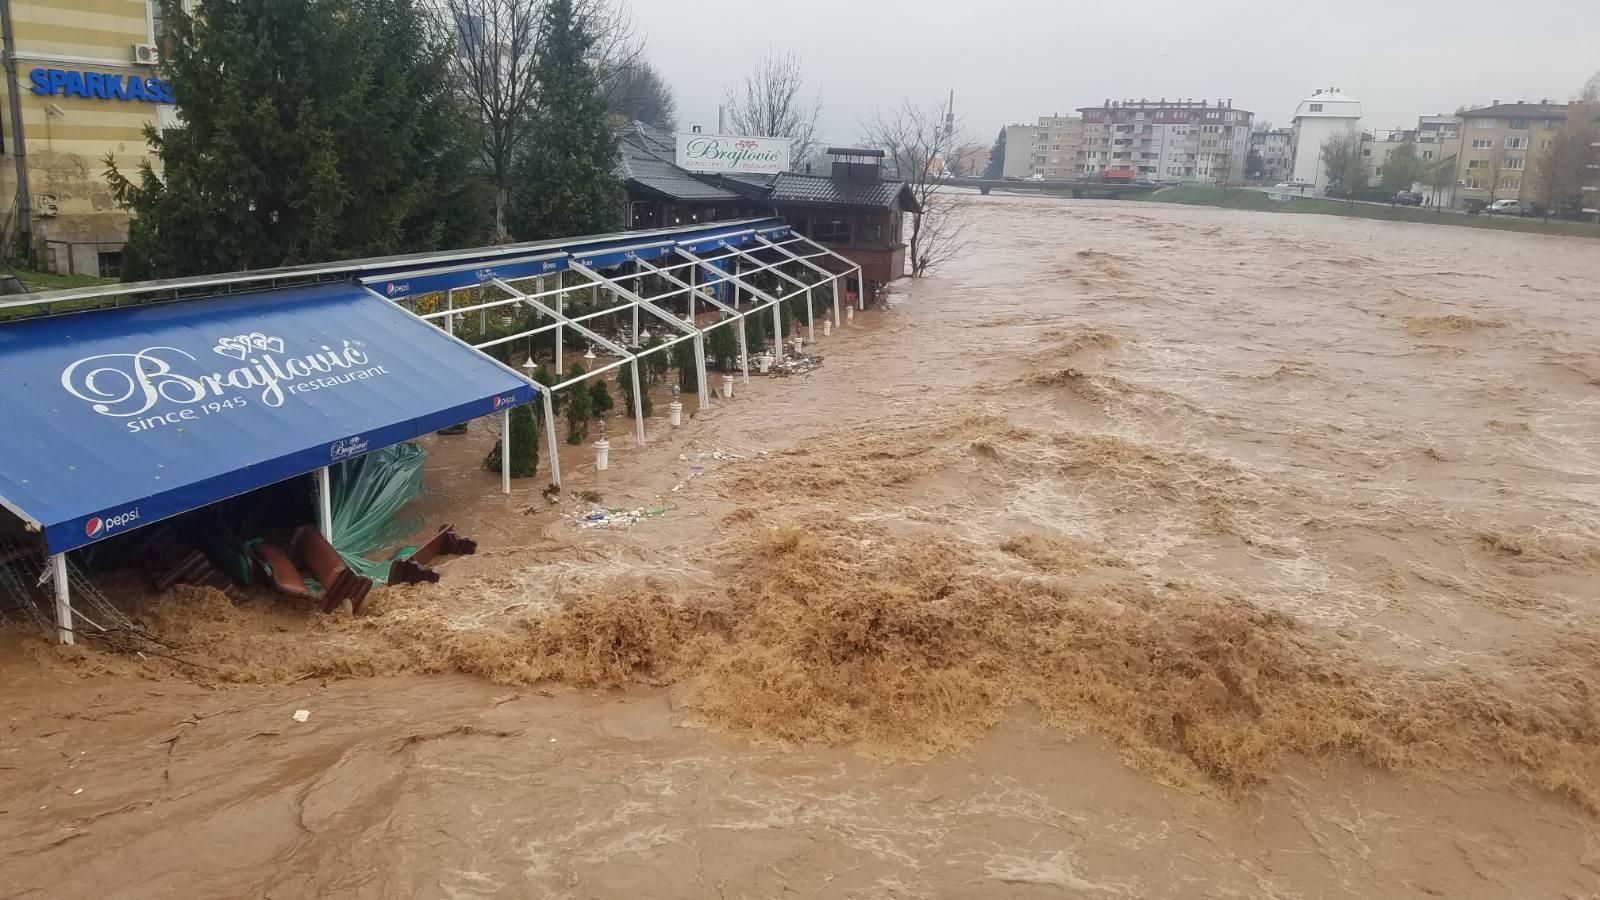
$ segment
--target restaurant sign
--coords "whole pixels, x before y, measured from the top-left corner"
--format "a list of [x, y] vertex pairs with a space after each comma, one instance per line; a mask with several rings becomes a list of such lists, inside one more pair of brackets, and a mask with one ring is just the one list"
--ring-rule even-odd
[[680, 132], [677, 136], [676, 162], [679, 167], [695, 172], [718, 173], [773, 174], [790, 169], [791, 140], [783, 138], [738, 136]]

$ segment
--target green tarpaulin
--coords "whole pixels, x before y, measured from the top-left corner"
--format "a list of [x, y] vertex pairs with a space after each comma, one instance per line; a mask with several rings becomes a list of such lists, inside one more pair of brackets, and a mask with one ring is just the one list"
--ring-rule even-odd
[[[417, 531], [423, 523], [417, 519], [402, 519], [397, 516], [404, 506], [421, 493], [426, 450], [414, 443], [402, 443], [374, 451], [331, 467], [334, 548], [357, 573], [381, 583], [386, 582], [392, 558], [375, 562], [366, 557], [386, 549]], [[403, 558], [415, 549], [404, 548], [393, 558]]]

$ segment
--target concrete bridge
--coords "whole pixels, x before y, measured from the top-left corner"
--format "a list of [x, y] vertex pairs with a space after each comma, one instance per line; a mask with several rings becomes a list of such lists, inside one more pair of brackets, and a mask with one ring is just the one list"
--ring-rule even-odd
[[1116, 198], [1150, 192], [1159, 189], [1162, 185], [1147, 183], [1106, 183], [1090, 181], [1067, 180], [1017, 181], [958, 177], [950, 179], [946, 183], [956, 186], [975, 188], [985, 195], [996, 189], [1070, 195], [1074, 198]]

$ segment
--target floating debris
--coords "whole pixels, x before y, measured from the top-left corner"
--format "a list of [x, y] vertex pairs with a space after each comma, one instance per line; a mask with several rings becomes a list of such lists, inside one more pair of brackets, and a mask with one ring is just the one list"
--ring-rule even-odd
[[807, 374], [821, 367], [824, 358], [819, 355], [801, 355], [799, 356], [787, 356], [781, 360], [776, 361], [768, 374], [775, 376], [787, 376]]
[[586, 529], [593, 528], [626, 527], [635, 524], [642, 519], [661, 517], [667, 511], [662, 505], [652, 507], [628, 509], [615, 508], [609, 509], [592, 509], [585, 513], [570, 514], [566, 517], [570, 524]]

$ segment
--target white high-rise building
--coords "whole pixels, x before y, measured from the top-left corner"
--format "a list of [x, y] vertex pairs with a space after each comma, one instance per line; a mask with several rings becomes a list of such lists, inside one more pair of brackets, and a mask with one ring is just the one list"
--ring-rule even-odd
[[1322, 144], [1331, 136], [1359, 128], [1362, 116], [1360, 101], [1333, 88], [1319, 90], [1299, 103], [1293, 121], [1295, 151], [1292, 182], [1313, 186], [1317, 190], [1322, 190], [1329, 181], [1321, 157]]

